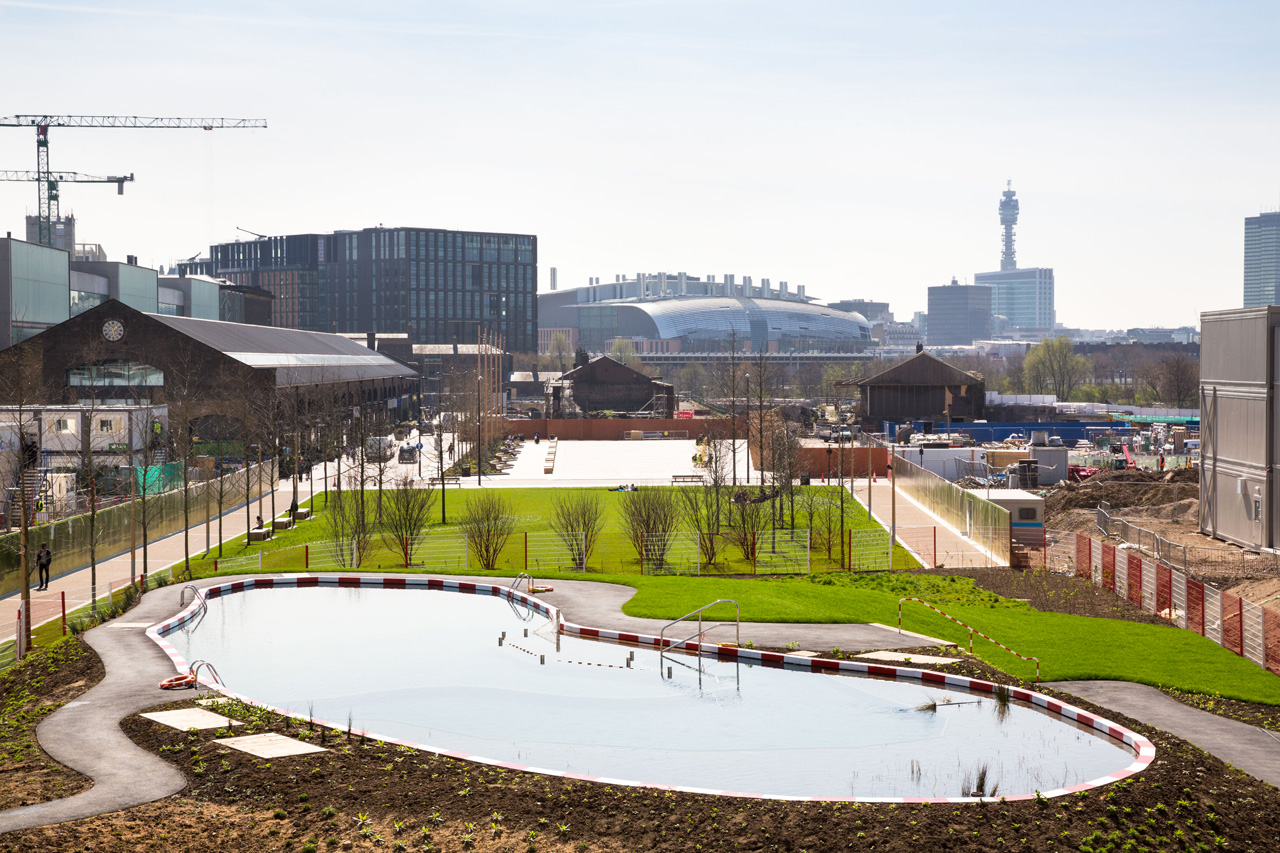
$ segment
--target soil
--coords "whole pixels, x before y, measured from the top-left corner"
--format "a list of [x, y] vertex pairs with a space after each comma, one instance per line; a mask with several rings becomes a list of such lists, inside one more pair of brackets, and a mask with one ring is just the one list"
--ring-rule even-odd
[[1116, 619], [1151, 624], [1168, 624], [1167, 620], [1149, 613], [1108, 591], [1081, 579], [1051, 572], [997, 568], [948, 568], [942, 569], [915, 570], [917, 574], [971, 577], [978, 587], [1004, 597], [1025, 601], [1036, 610], [1084, 616]]
[[36, 649], [22, 665], [11, 668], [0, 677], [0, 810], [57, 799], [90, 787], [90, 780], [54, 761], [41, 749], [35, 736], [36, 725], [55, 710], [101, 681], [105, 674], [101, 660], [79, 638], [72, 638], [45, 649]]
[[1143, 469], [1112, 471], [1103, 471], [1079, 483], [1063, 482], [1045, 493], [1046, 526], [1056, 529], [1058, 517], [1071, 509], [1095, 509], [1099, 503], [1105, 501], [1114, 509], [1139, 506], [1146, 507], [1175, 503], [1199, 497], [1199, 469], [1187, 468], [1169, 471], [1163, 474]]
[[[229, 853], [274, 850], [308, 853], [315, 850], [567, 851], [810, 850], [856, 849], [910, 853], [926, 850], [1001, 851], [1014, 848], [1038, 851], [1147, 849], [1264, 851], [1280, 848], [1280, 791], [1238, 772], [1181, 740], [1073, 698], [1061, 698], [1137, 730], [1155, 742], [1158, 759], [1141, 775], [1094, 791], [1041, 802], [949, 805], [804, 803], [727, 798], [563, 780], [484, 766], [326, 732], [323, 754], [263, 760], [212, 743], [220, 731], [180, 732], [135, 716], [123, 723], [136, 742], [174, 764], [187, 776], [189, 787], [178, 795], [122, 813], [0, 836], [0, 851], [133, 851], [143, 849]], [[292, 721], [255, 709], [232, 707], [233, 717], [248, 723], [237, 735], [270, 730], [318, 743], [321, 737], [303, 721]], [[942, 669], [1011, 684], [1019, 683], [980, 661], [967, 657]], [[54, 680], [46, 679], [31, 690], [44, 701], [44, 687]], [[190, 706], [190, 699], [164, 707]]]

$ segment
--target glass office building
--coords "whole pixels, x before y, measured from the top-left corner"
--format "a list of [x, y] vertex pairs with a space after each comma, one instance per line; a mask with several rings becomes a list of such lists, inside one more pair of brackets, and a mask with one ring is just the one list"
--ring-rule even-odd
[[507, 350], [534, 351], [537, 345], [537, 238], [532, 235], [454, 231], [440, 229], [379, 227], [321, 235], [294, 235], [211, 246], [212, 274], [239, 285], [265, 288], [276, 296], [272, 325], [328, 332], [408, 333], [413, 344], [476, 343], [479, 329], [505, 336]]
[[1246, 308], [1280, 304], [1280, 212], [1270, 212], [1245, 219], [1244, 291], [1243, 304]]
[[67, 319], [70, 309], [69, 254], [64, 251], [17, 240], [6, 238], [0, 240], [0, 333], [4, 335], [3, 346], [15, 344]]
[[1012, 327], [1020, 329], [1039, 329], [1051, 331], [1055, 324], [1055, 292], [1053, 268], [1020, 268], [993, 272], [978, 273], [974, 277], [974, 284], [991, 287], [992, 294], [992, 314], [1006, 317]]

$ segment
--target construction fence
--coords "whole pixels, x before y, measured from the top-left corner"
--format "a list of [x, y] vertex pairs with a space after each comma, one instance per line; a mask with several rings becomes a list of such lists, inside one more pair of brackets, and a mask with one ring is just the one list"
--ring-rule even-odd
[[1189, 546], [1169, 541], [1155, 533], [1121, 518], [1114, 518], [1110, 504], [1103, 502], [1098, 505], [1096, 527], [1105, 535], [1114, 537], [1173, 567], [1201, 574], [1234, 575], [1280, 575], [1280, 553], [1265, 551], [1251, 552], [1238, 548], [1217, 548], [1201, 546]]
[[892, 475], [897, 488], [942, 522], [961, 532], [988, 553], [996, 565], [1009, 565], [1011, 556], [1011, 528], [1009, 511], [986, 500], [980, 495], [965, 489], [899, 456], [893, 459]]
[[1045, 566], [1048, 570], [1076, 576], [1108, 590], [1137, 607], [1160, 616], [1177, 626], [1197, 633], [1280, 676], [1280, 612], [1217, 589], [1211, 585], [1197, 580], [1166, 562], [1141, 553], [1137, 549], [1091, 538], [1079, 533], [1050, 531], [1046, 538]]

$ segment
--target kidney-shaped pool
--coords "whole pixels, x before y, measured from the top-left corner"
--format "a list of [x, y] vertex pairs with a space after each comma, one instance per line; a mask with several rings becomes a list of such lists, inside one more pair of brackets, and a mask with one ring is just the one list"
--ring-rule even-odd
[[150, 631], [184, 672], [188, 661], [210, 660], [234, 695], [346, 729], [347, 721], [372, 736], [527, 770], [614, 782], [758, 796], [831, 799], [968, 798], [978, 787], [989, 796], [1055, 795], [1112, 781], [1142, 769], [1155, 753], [1149, 742], [1126, 730], [1024, 690], [1005, 702], [982, 683], [948, 675], [946, 684], [926, 683], [920, 671], [876, 666], [877, 675], [855, 672], [868, 667], [843, 661], [818, 671], [810, 660], [738, 650], [701, 656], [582, 637], [567, 625], [557, 644], [558, 615], [540, 601], [498, 587], [441, 580], [319, 577], [236, 582], [205, 590], [206, 601]]

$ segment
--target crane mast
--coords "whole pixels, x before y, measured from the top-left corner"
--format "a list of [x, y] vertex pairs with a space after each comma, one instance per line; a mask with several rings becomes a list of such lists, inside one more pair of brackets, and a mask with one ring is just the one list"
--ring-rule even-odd
[[[36, 182], [38, 187], [39, 200], [38, 211], [40, 245], [52, 245], [52, 224], [58, 216], [58, 203], [57, 180], [49, 167], [49, 129], [53, 127], [160, 129], [200, 129], [204, 130], [264, 128], [268, 125], [264, 119], [215, 118], [179, 118], [123, 116], [49, 115], [16, 115], [0, 118], [0, 127], [32, 127], [36, 130], [37, 158]], [[112, 179], [123, 193], [122, 180]]]

